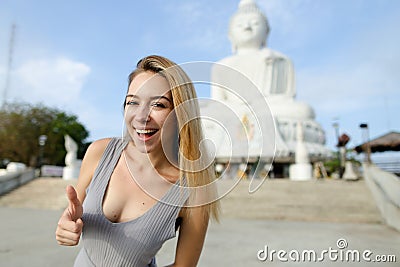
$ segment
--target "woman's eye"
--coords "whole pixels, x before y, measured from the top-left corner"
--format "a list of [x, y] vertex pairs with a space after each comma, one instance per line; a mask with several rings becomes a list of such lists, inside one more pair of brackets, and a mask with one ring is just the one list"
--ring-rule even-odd
[[153, 103], [152, 106], [155, 107], [161, 108], [165, 108], [165, 105], [164, 104], [160, 102], [155, 102], [157, 103]]
[[126, 104], [127, 105], [138, 105], [138, 103], [139, 102], [135, 101], [129, 100], [131, 101], [127, 101]]

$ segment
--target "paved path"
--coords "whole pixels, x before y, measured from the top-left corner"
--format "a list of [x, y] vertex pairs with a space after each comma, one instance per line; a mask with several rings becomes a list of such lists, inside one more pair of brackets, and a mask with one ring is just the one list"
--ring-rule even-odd
[[[220, 224], [211, 223], [199, 266], [351, 266], [399, 266], [400, 258], [400, 233], [380, 223], [379, 215], [363, 182], [347, 183], [340, 181], [315, 181], [304, 183], [294, 183], [286, 180], [266, 181], [260, 190], [251, 196], [247, 192], [247, 184], [243, 183], [222, 200], [224, 215]], [[66, 182], [61, 180], [39, 179], [0, 198], [0, 266], [28, 266], [32, 267], [45, 266], [71, 266], [79, 247], [62, 247], [57, 245], [54, 236], [56, 223], [66, 202], [63, 196]], [[280, 262], [275, 254], [273, 260], [259, 261], [256, 253], [267, 246], [269, 250], [283, 250], [288, 253], [296, 249], [301, 253], [305, 250], [315, 250], [319, 257], [322, 251], [331, 249], [338, 250], [336, 243], [339, 238], [344, 238], [349, 245], [341, 251], [356, 250], [362, 252], [369, 249], [372, 253], [371, 259], [378, 255], [396, 255], [397, 263], [352, 263], [330, 260], [327, 254], [323, 262], [311, 262], [295, 263], [290, 260], [286, 262]], [[165, 244], [158, 256], [159, 266], [172, 262], [176, 238]], [[328, 213], [325, 209], [331, 209], [338, 218]], [[358, 216], [347, 215], [353, 212]]]
[[[199, 266], [293, 266], [293, 262], [279, 262], [276, 258], [262, 262], [257, 259], [257, 252], [267, 245], [269, 249], [290, 251], [296, 249], [300, 251], [314, 249], [318, 254], [325, 249], [338, 249], [335, 242], [340, 238], [345, 238], [348, 243], [348, 249], [363, 251], [367, 249], [372, 251], [374, 255], [396, 255], [397, 263], [383, 263], [378, 266], [399, 266], [400, 254], [400, 233], [381, 224], [328, 223], [318, 222], [273, 221], [236, 219], [231, 218], [222, 220], [221, 224], [211, 224]], [[0, 207], [0, 225], [2, 240], [0, 246], [0, 266], [23, 267], [27, 266], [34, 267], [56, 266], [65, 267], [71, 266], [79, 247], [62, 247], [57, 245], [54, 239], [54, 229], [60, 213], [59, 211]], [[158, 261], [160, 266], [172, 262], [176, 238], [165, 244], [159, 254]], [[327, 255], [325, 261], [317, 263], [306, 262], [295, 266], [348, 266], [350, 263], [332, 262]], [[371, 263], [359, 262], [350, 266], [377, 266]]]
[[[253, 194], [248, 193], [249, 181], [242, 181], [230, 192], [231, 187], [235, 184], [233, 180], [227, 180], [221, 181], [219, 189], [220, 193], [229, 192], [222, 200], [223, 217], [230, 218], [277, 220], [315, 221], [336, 222], [371, 223], [381, 223], [381, 218], [372, 196], [363, 180], [355, 182], [348, 182], [341, 180], [315, 180], [303, 182], [293, 182], [286, 179], [272, 179], [267, 181]], [[62, 210], [68, 205], [64, 194], [67, 184], [74, 184], [74, 181], [67, 181], [56, 178], [39, 178], [15, 190], [11, 193], [0, 197], [0, 206]]]

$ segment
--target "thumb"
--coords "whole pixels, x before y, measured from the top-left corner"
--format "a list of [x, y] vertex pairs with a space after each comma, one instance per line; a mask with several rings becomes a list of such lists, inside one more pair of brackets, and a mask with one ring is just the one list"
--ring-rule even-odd
[[77, 195], [77, 193], [74, 187], [70, 185], [66, 187], [66, 194], [69, 201], [68, 210], [72, 220], [75, 221], [81, 217], [82, 215], [83, 209], [81, 203], [78, 198]]
[[82, 230], [83, 226], [84, 223], [83, 223], [82, 219], [79, 218], [78, 220], [77, 218], [76, 225], [80, 231]]

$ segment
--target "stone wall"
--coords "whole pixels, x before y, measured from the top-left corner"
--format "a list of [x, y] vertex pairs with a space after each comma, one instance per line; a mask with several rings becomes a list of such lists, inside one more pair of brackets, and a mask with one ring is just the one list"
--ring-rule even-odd
[[371, 191], [375, 199], [377, 205], [386, 223], [390, 226], [400, 231], [400, 181], [399, 177], [394, 174], [384, 171], [372, 164], [365, 164], [364, 162], [363, 166], [364, 172], [364, 176], [366, 180], [367, 184]]
[[0, 175], [0, 196], [7, 193], [16, 188], [30, 181], [35, 178], [35, 173], [34, 169], [26, 169], [26, 170], [15, 172], [8, 172], [4, 174]]

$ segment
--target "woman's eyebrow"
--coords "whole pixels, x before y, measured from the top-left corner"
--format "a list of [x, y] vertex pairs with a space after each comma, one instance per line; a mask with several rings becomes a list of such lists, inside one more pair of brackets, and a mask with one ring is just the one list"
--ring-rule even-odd
[[131, 94], [127, 94], [126, 97], [126, 98], [131, 97], [138, 98], [138, 96], [136, 95]]
[[150, 98], [151, 100], [160, 99], [161, 99], [161, 98], [166, 100], [171, 103], [173, 102], [167, 97], [165, 96], [154, 96]]
[[[150, 100], [160, 99], [164, 99], [171, 103], [172, 105], [172, 102], [168, 97], [164, 96], [153, 96], [149, 98], [151, 99]], [[129, 94], [125, 96], [127, 97], [125, 98], [131, 97], [135, 98], [139, 98], [139, 96], [131, 94]]]

